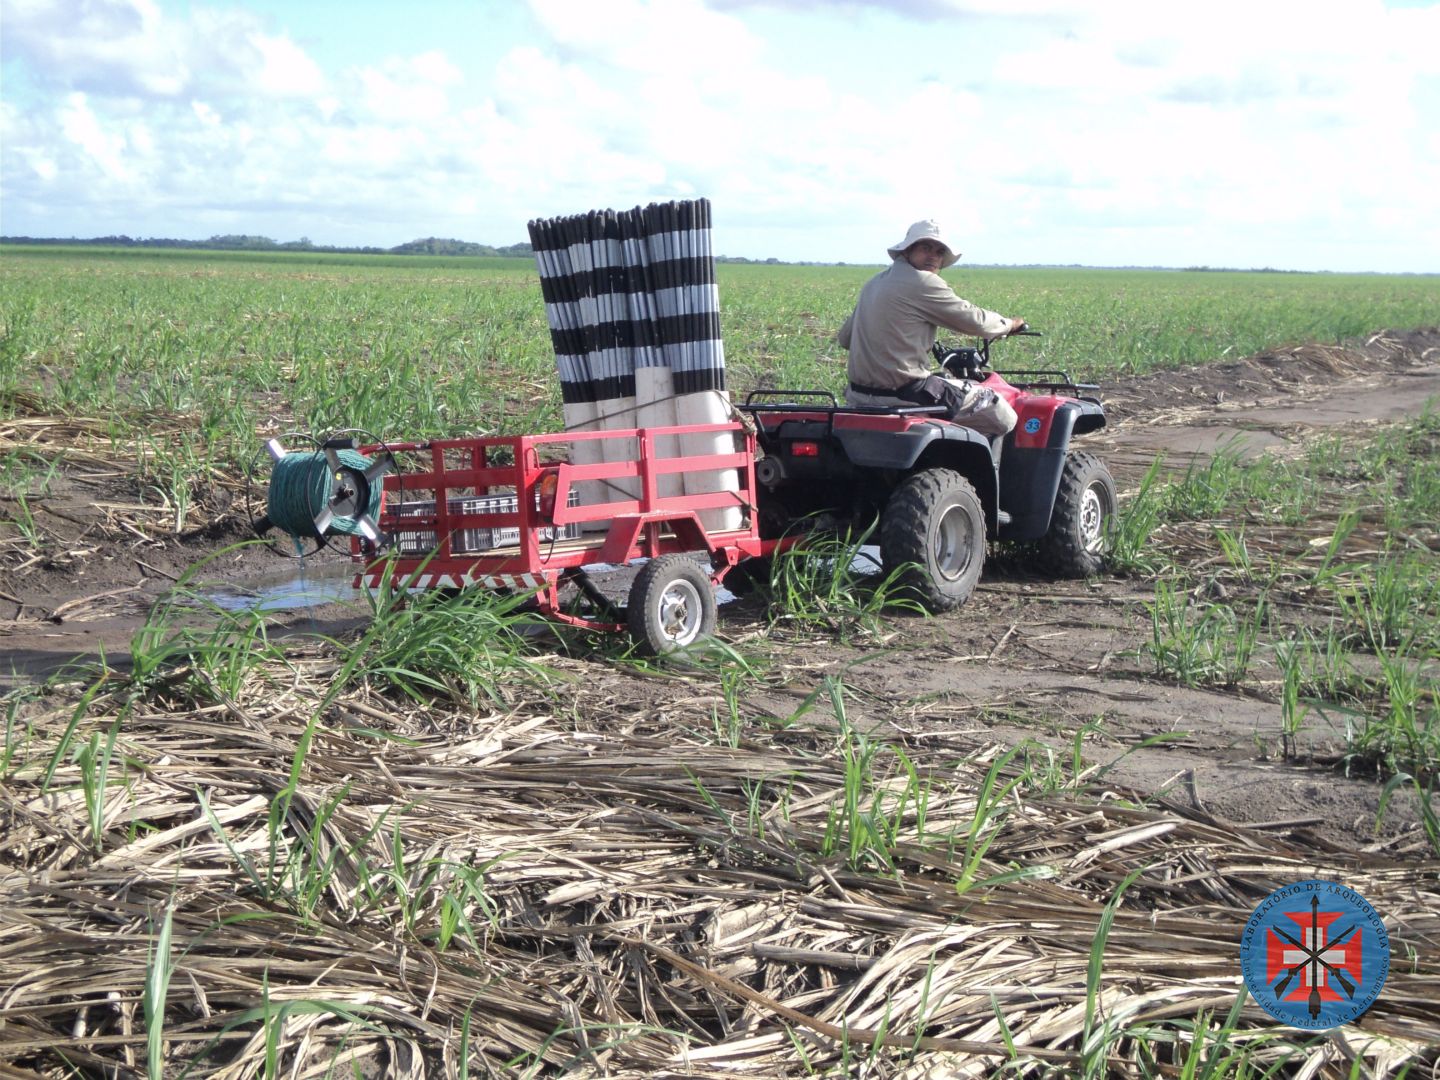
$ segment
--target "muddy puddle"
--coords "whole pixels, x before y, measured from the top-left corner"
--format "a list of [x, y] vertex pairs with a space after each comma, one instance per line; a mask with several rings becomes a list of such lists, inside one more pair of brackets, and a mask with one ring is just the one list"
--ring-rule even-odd
[[365, 597], [353, 587], [354, 567], [330, 564], [309, 568], [297, 566], [242, 582], [234, 581], [198, 588], [194, 593], [197, 606], [218, 608], [223, 611], [235, 612], [249, 610], [265, 612], [293, 611], [326, 606], [337, 603], [362, 603]]

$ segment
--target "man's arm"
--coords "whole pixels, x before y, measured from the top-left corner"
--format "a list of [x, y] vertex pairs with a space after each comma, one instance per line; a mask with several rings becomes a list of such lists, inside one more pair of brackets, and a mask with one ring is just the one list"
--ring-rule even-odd
[[992, 339], [1004, 336], [1022, 328], [1024, 324], [1023, 319], [1012, 319], [975, 305], [959, 297], [943, 279], [934, 274], [926, 274], [922, 289], [917, 299], [917, 307], [921, 314], [934, 324], [963, 334]]
[[854, 318], [854, 311], [851, 312], [836, 335], [836, 342], [843, 348], [847, 350], [850, 348], [852, 331]]

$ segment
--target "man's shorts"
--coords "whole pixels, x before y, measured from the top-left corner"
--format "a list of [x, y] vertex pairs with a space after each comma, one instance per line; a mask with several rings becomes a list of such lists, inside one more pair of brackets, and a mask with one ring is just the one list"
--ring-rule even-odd
[[993, 438], [1004, 435], [1013, 429], [1017, 421], [1017, 415], [1009, 403], [992, 390], [969, 381], [931, 375], [883, 393], [851, 384], [845, 398], [850, 405], [888, 407], [914, 405], [929, 406], [944, 406], [947, 411], [945, 418]]

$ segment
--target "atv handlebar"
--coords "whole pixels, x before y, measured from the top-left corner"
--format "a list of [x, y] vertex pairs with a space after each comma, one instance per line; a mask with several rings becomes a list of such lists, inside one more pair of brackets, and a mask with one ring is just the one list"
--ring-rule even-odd
[[[944, 371], [958, 378], [978, 380], [984, 377], [983, 370], [989, 366], [991, 339], [980, 338], [978, 347], [961, 347], [947, 344], [937, 340], [930, 351]], [[1044, 336], [1038, 331], [1027, 328], [1004, 336]]]

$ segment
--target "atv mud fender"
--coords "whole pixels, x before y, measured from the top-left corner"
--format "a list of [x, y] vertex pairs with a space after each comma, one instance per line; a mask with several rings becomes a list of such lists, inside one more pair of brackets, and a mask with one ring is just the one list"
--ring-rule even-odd
[[1039, 539], [1047, 533], [1072, 435], [1096, 430], [1105, 424], [1104, 411], [1099, 405], [1086, 401], [1067, 401], [1055, 408], [1044, 446], [1016, 446], [1016, 432], [1006, 436], [1001, 460], [999, 494], [1000, 509], [1010, 517], [1008, 523], [1001, 524], [998, 535], [1002, 541], [1025, 541]]
[[836, 428], [834, 433], [852, 462], [858, 466], [902, 473], [936, 467], [952, 469], [966, 478], [978, 497], [984, 512], [987, 530], [992, 538], [996, 536], [1000, 522], [995, 452], [990, 439], [976, 431], [950, 422], [934, 421], [914, 425], [902, 435], [889, 431]]
[[920, 458], [937, 441], [977, 445], [988, 458], [991, 454], [989, 440], [978, 432], [952, 423], [930, 422], [914, 425], [901, 436], [891, 430], [872, 430], [836, 427], [834, 435], [841, 443], [849, 460], [858, 466], [907, 472], [913, 469]]

